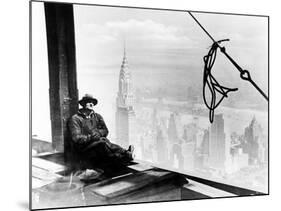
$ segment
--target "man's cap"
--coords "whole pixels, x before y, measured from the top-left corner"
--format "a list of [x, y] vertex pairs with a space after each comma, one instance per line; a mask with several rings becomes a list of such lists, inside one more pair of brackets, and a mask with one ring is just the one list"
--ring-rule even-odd
[[98, 100], [91, 95], [89, 94], [85, 94], [82, 99], [78, 101], [81, 106], [85, 106], [87, 104], [85, 103], [92, 102], [95, 106], [98, 102]]

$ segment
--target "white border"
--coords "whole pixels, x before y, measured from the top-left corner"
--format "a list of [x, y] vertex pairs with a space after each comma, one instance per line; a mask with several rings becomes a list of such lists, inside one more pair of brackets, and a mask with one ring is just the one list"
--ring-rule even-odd
[[[27, 0], [17, 0], [9, 1], [1, 2], [0, 12], [1, 16], [1, 46], [1, 95], [1, 151], [0, 155], [1, 167], [1, 210], [11, 210], [15, 211], [28, 209], [28, 172], [29, 166], [28, 162], [29, 100], [29, 56], [28, 52], [29, 48], [28, 26], [29, 8]], [[280, 11], [281, 7], [276, 3], [263, 0], [261, 1], [254, 1], [238, 0], [232, 1], [212, 0], [210, 1], [202, 0], [99, 0], [72, 0], [72, 2], [79, 3], [87, 3], [130, 6], [176, 9], [183, 9], [204, 11], [269, 15], [271, 31], [270, 38], [271, 45], [270, 58], [270, 100], [271, 104], [270, 113], [270, 177], [270, 196], [254, 197], [243, 197], [228, 199], [220, 199], [142, 204], [83, 208], [69, 209], [67, 210], [111, 210], [118, 211], [152, 209], [173, 210], [229, 210], [227, 211], [238, 210], [269, 210], [274, 207], [280, 207], [280, 186], [281, 188], [280, 161], [279, 152], [281, 149], [279, 135], [280, 102], [280, 84], [279, 80], [281, 69], [279, 63], [280, 49], [281, 43], [280, 22], [281, 18]]]

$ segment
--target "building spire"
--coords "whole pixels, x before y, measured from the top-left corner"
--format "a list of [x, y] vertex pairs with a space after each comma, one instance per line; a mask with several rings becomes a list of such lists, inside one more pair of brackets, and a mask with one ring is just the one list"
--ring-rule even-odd
[[126, 50], [126, 41], [124, 38], [123, 45], [123, 64], [127, 63]]
[[119, 75], [119, 87], [117, 101], [117, 105], [124, 107], [131, 106], [133, 101], [133, 100], [132, 79], [128, 64], [127, 58], [126, 55], [126, 43], [124, 39], [123, 46], [123, 58]]
[[135, 141], [135, 133], [134, 129], [135, 119], [135, 115], [133, 106], [134, 102], [134, 98], [132, 84], [132, 78], [126, 56], [126, 43], [124, 38], [123, 43], [123, 58], [120, 70], [119, 79], [119, 87], [116, 100], [116, 137], [117, 143], [124, 147], [128, 147], [129, 143]]
[[124, 44], [123, 42], [124, 48], [124, 58], [126, 58], [126, 40], [124, 38]]

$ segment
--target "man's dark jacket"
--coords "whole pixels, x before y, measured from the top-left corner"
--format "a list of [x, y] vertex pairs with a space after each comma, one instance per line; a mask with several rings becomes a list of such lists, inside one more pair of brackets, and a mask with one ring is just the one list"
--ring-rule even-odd
[[73, 140], [74, 144], [78, 150], [80, 150], [86, 147], [95, 140], [93, 139], [93, 135], [94, 133], [98, 133], [100, 137], [106, 137], [108, 134], [108, 129], [101, 115], [97, 113], [93, 112], [89, 115], [87, 116], [84, 111], [83, 109], [80, 109], [77, 114], [73, 115], [70, 120], [69, 122], [69, 126], [72, 142]]
[[69, 125], [70, 133], [72, 141], [71, 145], [74, 147], [75, 154], [79, 157], [83, 157], [92, 161], [96, 163], [100, 163], [100, 161], [111, 159], [109, 160], [119, 163], [125, 163], [133, 159], [132, 154], [128, 150], [124, 149], [118, 145], [110, 142], [107, 138], [108, 133], [108, 129], [101, 115], [97, 113], [93, 112], [87, 116], [85, 110], [81, 109], [76, 114], [70, 118]]

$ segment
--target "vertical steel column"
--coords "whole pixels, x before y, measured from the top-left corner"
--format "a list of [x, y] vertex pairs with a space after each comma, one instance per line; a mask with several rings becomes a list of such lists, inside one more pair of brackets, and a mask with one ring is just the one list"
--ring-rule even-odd
[[64, 151], [64, 142], [67, 136], [67, 122], [70, 116], [76, 112], [78, 108], [78, 95], [76, 73], [76, 58], [74, 26], [73, 8], [72, 4], [52, 3], [44, 3], [45, 11], [47, 38], [49, 73], [49, 90], [52, 133], [52, 144], [54, 149], [58, 151]]

